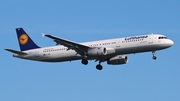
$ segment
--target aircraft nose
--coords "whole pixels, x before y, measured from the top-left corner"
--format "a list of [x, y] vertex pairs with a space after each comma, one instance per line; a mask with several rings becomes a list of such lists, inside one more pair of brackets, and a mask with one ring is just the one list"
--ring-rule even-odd
[[169, 40], [168, 44], [171, 46], [175, 43], [171, 40]]

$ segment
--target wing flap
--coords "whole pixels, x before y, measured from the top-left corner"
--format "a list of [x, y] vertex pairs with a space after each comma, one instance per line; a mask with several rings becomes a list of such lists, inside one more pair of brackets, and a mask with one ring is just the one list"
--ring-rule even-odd
[[22, 55], [29, 55], [27, 53], [15, 50], [9, 49], [4, 49], [7, 51], [11, 52], [15, 54]]

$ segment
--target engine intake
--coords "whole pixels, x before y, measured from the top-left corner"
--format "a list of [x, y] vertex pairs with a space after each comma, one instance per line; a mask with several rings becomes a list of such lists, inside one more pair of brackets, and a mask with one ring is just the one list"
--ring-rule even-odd
[[107, 64], [116, 65], [126, 64], [128, 61], [128, 57], [126, 56], [121, 55], [117, 55], [117, 56], [110, 58], [107, 62]]

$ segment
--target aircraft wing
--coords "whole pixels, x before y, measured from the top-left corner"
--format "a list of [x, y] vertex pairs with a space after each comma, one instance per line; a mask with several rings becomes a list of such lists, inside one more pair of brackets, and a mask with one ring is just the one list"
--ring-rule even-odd
[[44, 34], [42, 35], [52, 39], [58, 44], [60, 44], [66, 47], [68, 47], [68, 51], [70, 49], [75, 50], [78, 54], [85, 55], [84, 53], [88, 51], [87, 50], [91, 47], [89, 47], [85, 45], [80, 44], [76, 42], [71, 41], [61, 38], [51, 35], [47, 34]]
[[27, 53], [15, 50], [9, 49], [4, 49], [7, 51], [20, 55], [29, 55]]

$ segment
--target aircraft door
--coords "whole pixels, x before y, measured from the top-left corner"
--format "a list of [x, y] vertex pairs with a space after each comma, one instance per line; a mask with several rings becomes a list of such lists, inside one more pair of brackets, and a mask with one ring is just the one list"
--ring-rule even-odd
[[153, 37], [155, 36], [152, 35], [150, 36], [149, 37], [148, 42], [149, 44], [153, 44]]
[[33, 50], [35, 51], [30, 51], [29, 54], [31, 58], [35, 59], [39, 58], [39, 52], [36, 50], [37, 51]]
[[120, 48], [121, 47], [120, 42], [121, 41], [117, 41], [116, 44], [116, 48]]
[[39, 58], [39, 52], [37, 50], [35, 53], [35, 57], [38, 58]]

